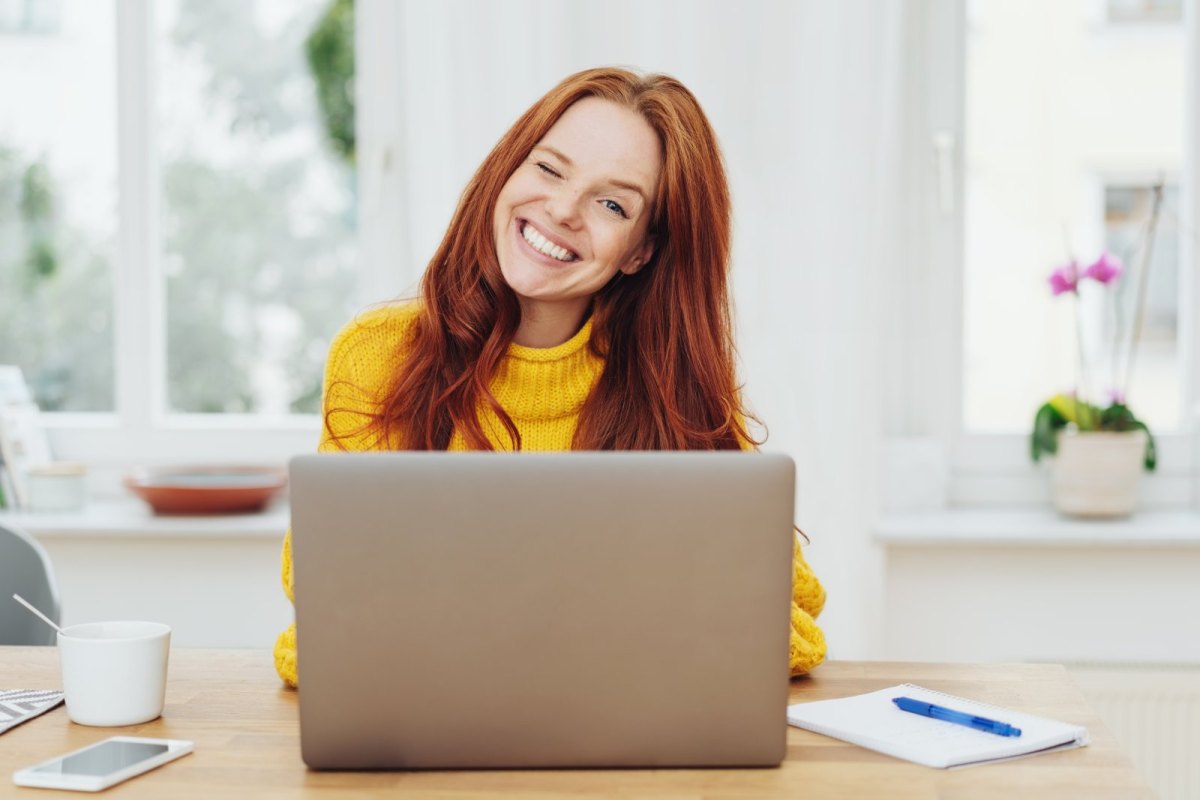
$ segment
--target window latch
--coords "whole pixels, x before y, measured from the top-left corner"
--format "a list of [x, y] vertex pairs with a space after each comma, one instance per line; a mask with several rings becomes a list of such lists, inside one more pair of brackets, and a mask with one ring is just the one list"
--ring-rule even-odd
[[954, 160], [956, 144], [955, 136], [950, 132], [945, 130], [936, 132], [933, 138], [933, 144], [934, 164], [936, 172], [938, 206], [940, 213], [947, 216], [955, 212]]

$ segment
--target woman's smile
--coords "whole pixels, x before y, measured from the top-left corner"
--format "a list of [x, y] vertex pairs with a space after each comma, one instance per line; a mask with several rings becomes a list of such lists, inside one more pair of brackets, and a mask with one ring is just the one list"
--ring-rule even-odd
[[528, 255], [539, 257], [540, 261], [548, 261], [556, 266], [580, 260], [580, 256], [560, 239], [548, 235], [535, 224], [527, 220], [519, 218], [515, 221], [519, 238], [526, 246], [524, 250]]

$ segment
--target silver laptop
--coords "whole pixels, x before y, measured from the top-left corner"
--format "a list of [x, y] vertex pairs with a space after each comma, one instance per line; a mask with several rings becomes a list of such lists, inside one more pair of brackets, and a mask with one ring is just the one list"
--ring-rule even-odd
[[743, 453], [392, 453], [323, 453], [290, 461], [302, 756], [309, 767], [326, 769], [650, 767], [766, 766], [781, 763], [785, 750], [794, 483], [794, 464], [787, 456]]

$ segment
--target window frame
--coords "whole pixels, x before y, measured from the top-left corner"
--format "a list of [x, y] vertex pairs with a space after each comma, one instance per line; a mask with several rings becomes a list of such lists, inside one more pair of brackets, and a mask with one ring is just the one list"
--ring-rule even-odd
[[[321, 424], [317, 414], [278, 415], [173, 413], [166, 410], [165, 286], [160, 231], [160, 184], [156, 133], [155, 6], [142, 0], [112, 0], [116, 16], [118, 189], [117, 256], [113, 272], [114, 332], [114, 411], [89, 413], [47, 412], [42, 415], [55, 457], [92, 465], [92, 493], [102, 497], [117, 492], [119, 475], [137, 464], [220, 462], [278, 463], [315, 448]], [[366, 98], [401, 96], [400, 56], [391, 42], [400, 10], [387, 0], [357, 0], [355, 25], [359, 210], [357, 305], [361, 307], [398, 294], [414, 283], [420, 272], [408, 263], [397, 266], [396, 253], [406, 253], [404, 198], [394, 151], [401, 128], [400, 103], [365, 102]]]
[[[1046, 464], [1033, 465], [1028, 454], [1027, 434], [978, 434], [963, 430], [963, 298], [965, 77], [967, 0], [927, 0], [914, 4], [906, 85], [911, 115], [905, 122], [907, 163], [905, 181], [911, 187], [913, 232], [905, 245], [911, 288], [902, 301], [907, 331], [901, 356], [908, 378], [891, 378], [890, 394], [900, 399], [904, 413], [885, 420], [882, 460], [884, 513], [958, 508], [1049, 507], [1051, 498]], [[1181, 254], [1179, 347], [1183, 389], [1181, 432], [1156, 435], [1160, 465], [1143, 482], [1140, 507], [1158, 509], [1200, 508], [1200, 300], [1200, 251], [1194, 238], [1182, 237]], [[1183, 27], [1189, 45], [1186, 57], [1186, 141], [1200, 145], [1200, 0], [1185, 0]], [[1200, 186], [1200, 158], [1196, 146], [1187, 147], [1178, 173], [1181, 196], [1181, 224], [1200, 231], [1200, 209], [1195, 198]]]

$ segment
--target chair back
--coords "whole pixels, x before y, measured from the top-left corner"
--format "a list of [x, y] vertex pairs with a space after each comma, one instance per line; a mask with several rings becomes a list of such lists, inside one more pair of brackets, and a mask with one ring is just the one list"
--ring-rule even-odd
[[24, 531], [0, 523], [0, 645], [56, 645], [56, 632], [11, 597], [16, 592], [58, 624], [61, 620], [61, 608], [58, 587], [50, 560], [44, 548]]

